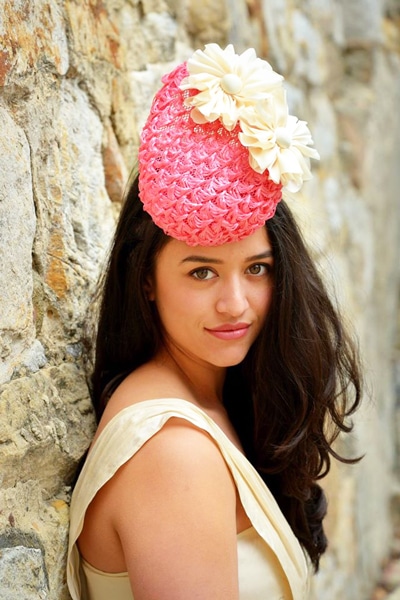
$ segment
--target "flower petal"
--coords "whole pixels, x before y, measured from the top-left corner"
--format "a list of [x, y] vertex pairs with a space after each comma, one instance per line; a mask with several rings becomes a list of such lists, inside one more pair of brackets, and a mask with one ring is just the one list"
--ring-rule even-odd
[[257, 57], [254, 48], [249, 48], [240, 55], [236, 54], [232, 45], [228, 45], [224, 50], [216, 44], [207, 44], [204, 50], [197, 50], [187, 64], [189, 75], [181, 82], [180, 89], [198, 91], [184, 99], [185, 106], [192, 108], [191, 116], [195, 123], [213, 122], [219, 119], [227, 130], [232, 131], [239, 121], [240, 129], [238, 140], [249, 150], [249, 163], [256, 172], [263, 173], [268, 170], [270, 179], [285, 186], [290, 191], [299, 190], [303, 181], [311, 178], [310, 165], [310, 158], [319, 159], [319, 153], [312, 147], [313, 142], [307, 123], [289, 114], [285, 90], [282, 88], [283, 77], [274, 71], [268, 62]]

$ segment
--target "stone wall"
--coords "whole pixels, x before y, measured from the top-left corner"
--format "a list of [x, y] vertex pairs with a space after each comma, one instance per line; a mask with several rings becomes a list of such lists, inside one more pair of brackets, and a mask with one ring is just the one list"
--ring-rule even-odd
[[398, 322], [400, 142], [400, 1], [372, 0], [158, 0], [3, 0], [0, 5], [0, 468], [0, 598], [67, 600], [64, 571], [68, 521], [68, 501], [77, 465], [93, 434], [94, 422], [83, 367], [83, 331], [91, 309], [91, 295], [106, 254], [127, 175], [135, 161], [139, 132], [161, 74], [205, 42], [234, 43], [238, 51], [252, 45], [286, 77], [291, 110], [309, 123], [322, 158], [295, 209], [323, 272], [334, 279], [337, 297], [359, 335], [369, 387], [352, 436], [339, 442], [349, 454], [366, 453], [359, 467], [335, 466], [325, 483], [330, 501], [328, 528], [331, 544], [310, 596], [319, 600], [367, 600], [391, 536], [391, 502], [396, 492], [397, 453], [395, 375]]

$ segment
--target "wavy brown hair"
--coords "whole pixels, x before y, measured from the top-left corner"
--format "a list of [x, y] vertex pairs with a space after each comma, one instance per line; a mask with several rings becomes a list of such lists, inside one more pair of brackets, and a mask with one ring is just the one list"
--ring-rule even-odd
[[243, 442], [253, 463], [274, 495], [297, 537], [306, 549], [317, 571], [320, 557], [326, 549], [327, 541], [322, 525], [326, 512], [326, 498], [317, 481], [330, 472], [331, 456], [342, 462], [353, 463], [360, 459], [341, 457], [334, 448], [333, 443], [341, 432], [350, 433], [352, 425], [347, 419], [357, 408], [360, 402], [362, 382], [357, 346], [344, 329], [343, 321], [333, 304], [305, 245], [297, 225], [286, 204], [280, 201], [274, 217], [266, 223], [274, 257], [274, 292], [265, 327], [241, 365], [228, 373], [227, 388], [233, 390], [241, 387], [246, 397], [251, 398], [245, 421], [231, 400], [232, 394], [227, 393], [232, 421], [242, 433]]
[[[331, 457], [350, 463], [358, 460], [339, 456], [332, 445], [340, 432], [349, 432], [353, 426], [346, 420], [357, 408], [361, 395], [361, 377], [356, 347], [344, 330], [342, 320], [333, 305], [287, 205], [281, 200], [274, 216], [266, 224], [274, 255], [274, 288], [272, 301], [265, 326], [241, 365], [228, 369], [224, 391], [224, 402], [248, 457], [271, 490], [297, 537], [308, 553], [316, 570], [327, 543], [322, 524], [326, 511], [325, 496], [317, 481], [329, 472]], [[160, 323], [153, 303], [149, 302], [146, 293], [146, 283], [153, 274], [157, 255], [169, 239], [152, 221], [143, 208], [138, 196], [138, 181], [136, 177], [130, 187], [120, 217], [102, 287], [102, 295], [97, 332], [92, 387], [93, 402], [99, 419], [112, 392], [127, 374], [150, 359], [162, 343]]]

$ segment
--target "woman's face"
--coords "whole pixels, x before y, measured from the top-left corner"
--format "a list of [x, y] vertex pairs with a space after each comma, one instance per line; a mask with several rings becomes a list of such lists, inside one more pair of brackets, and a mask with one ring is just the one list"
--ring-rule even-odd
[[190, 247], [185, 243], [172, 239], [161, 250], [156, 261], [154, 277], [150, 285], [149, 298], [155, 302], [163, 328], [164, 340], [170, 352], [181, 353], [195, 361], [219, 367], [233, 366], [241, 362], [259, 333], [265, 321], [272, 295], [273, 281], [273, 255], [266, 228], [262, 227], [254, 233], [241, 241], [214, 247]]

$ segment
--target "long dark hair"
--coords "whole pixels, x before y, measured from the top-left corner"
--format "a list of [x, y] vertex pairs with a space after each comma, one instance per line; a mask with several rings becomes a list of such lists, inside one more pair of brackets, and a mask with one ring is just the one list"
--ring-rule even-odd
[[274, 255], [274, 294], [265, 327], [241, 366], [230, 369], [225, 386], [232, 389], [244, 384], [250, 392], [252, 410], [247, 412], [247, 422], [232, 403], [232, 394], [227, 395], [233, 422], [243, 433], [243, 442], [253, 463], [273, 493], [296, 535], [308, 552], [316, 570], [321, 556], [328, 546], [322, 525], [326, 512], [326, 500], [322, 489], [316, 482], [330, 471], [331, 456], [345, 463], [357, 463], [357, 458], [343, 458], [331, 446], [341, 432], [350, 432], [353, 425], [346, 420], [357, 408], [360, 402], [362, 381], [357, 346], [349, 337], [305, 245], [297, 225], [286, 204], [280, 201], [274, 217], [266, 223]]
[[[308, 553], [316, 570], [327, 543], [322, 524], [326, 511], [325, 495], [316, 481], [329, 472], [331, 457], [350, 463], [356, 460], [339, 456], [331, 446], [340, 432], [349, 432], [352, 427], [345, 419], [358, 407], [361, 395], [361, 379], [356, 348], [344, 331], [342, 321], [333, 305], [309, 254], [298, 228], [286, 204], [281, 200], [274, 216], [266, 224], [274, 255], [274, 293], [265, 327], [241, 364], [228, 370], [224, 392], [224, 401], [248, 457], [270, 488], [297, 537]], [[156, 256], [169, 239], [152, 221], [143, 208], [138, 196], [138, 178], [130, 186], [120, 217], [104, 281], [97, 333], [92, 388], [94, 406], [99, 419], [112, 392], [127, 374], [151, 358], [162, 343], [158, 316], [146, 293], [147, 283], [153, 274]]]

